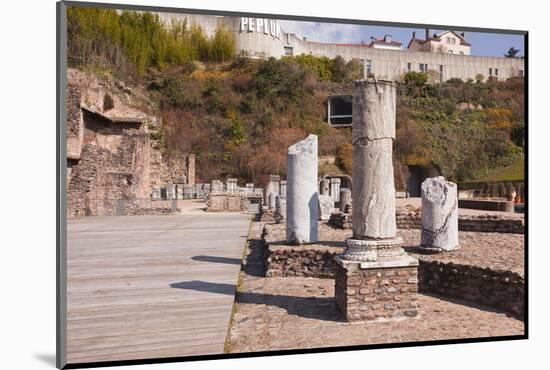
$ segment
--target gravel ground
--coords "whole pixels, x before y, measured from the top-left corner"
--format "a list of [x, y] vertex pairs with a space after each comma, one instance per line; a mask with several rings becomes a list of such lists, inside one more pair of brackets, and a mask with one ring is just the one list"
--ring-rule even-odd
[[[491, 309], [429, 295], [419, 294], [420, 317], [396, 321], [357, 323], [347, 323], [334, 303], [334, 281], [330, 279], [300, 278], [264, 278], [259, 242], [262, 224], [255, 222], [251, 230], [249, 252], [239, 288], [235, 313], [229, 337], [229, 351], [234, 352], [244, 352], [357, 345], [497, 336], [520, 335], [524, 333], [523, 322]], [[507, 266], [506, 257], [484, 253], [488, 243], [499, 236], [502, 249], [509, 249], [522, 256], [517, 249], [518, 240], [512, 238], [514, 247], [509, 245], [508, 235], [488, 235], [484, 233], [460, 233], [465, 234], [483, 234], [483, 243], [476, 239], [476, 235], [461, 235], [462, 249], [451, 257], [464, 262], [473, 261], [467, 253], [482, 257], [486, 264]], [[419, 230], [399, 230], [409, 245], [419, 238]], [[434, 258], [435, 255], [422, 255], [421, 258]], [[523, 244], [523, 236], [519, 235]]]

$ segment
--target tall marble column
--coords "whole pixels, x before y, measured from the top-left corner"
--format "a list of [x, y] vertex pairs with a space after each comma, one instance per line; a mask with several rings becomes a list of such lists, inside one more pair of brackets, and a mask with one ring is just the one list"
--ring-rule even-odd
[[288, 244], [294, 244], [313, 243], [318, 241], [318, 221], [319, 217], [318, 194], [318, 140], [316, 135], [309, 135], [307, 138], [293, 145], [288, 148], [287, 163], [287, 176], [286, 237]]
[[[396, 235], [394, 174], [392, 160], [392, 143], [395, 136], [396, 102], [396, 90], [393, 82], [368, 79], [354, 82], [353, 88], [352, 161], [353, 176], [352, 181], [352, 221], [353, 237], [347, 240], [347, 248], [343, 255], [336, 258], [335, 283], [335, 298], [337, 305], [349, 321], [372, 320], [379, 318], [393, 318], [417, 315], [417, 260], [407, 255], [401, 246], [403, 240]], [[400, 278], [387, 279], [386, 276], [399, 276]], [[402, 297], [402, 291], [408, 291], [408, 295]], [[398, 300], [399, 304], [386, 304]]]

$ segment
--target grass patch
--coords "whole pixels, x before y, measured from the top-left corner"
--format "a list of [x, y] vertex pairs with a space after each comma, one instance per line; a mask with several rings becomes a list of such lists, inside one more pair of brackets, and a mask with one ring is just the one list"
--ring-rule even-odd
[[486, 176], [485, 176], [477, 181], [489, 182], [506, 181], [510, 182], [515, 181], [524, 181], [525, 169], [525, 162], [523, 158], [521, 158], [514, 163], [508, 166], [499, 168], [493, 170]]

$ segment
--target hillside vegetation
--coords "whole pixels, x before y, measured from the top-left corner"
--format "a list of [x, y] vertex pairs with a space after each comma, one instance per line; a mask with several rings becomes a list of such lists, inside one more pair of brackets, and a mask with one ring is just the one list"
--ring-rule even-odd
[[[334, 129], [326, 123], [326, 100], [330, 94], [351, 94], [351, 81], [362, 76], [361, 65], [356, 61], [346, 62], [340, 57], [332, 59], [308, 55], [254, 61], [243, 57], [234, 58], [234, 44], [228, 32], [220, 28], [214, 37], [207, 39], [199, 27], [182, 23], [169, 30], [163, 28], [158, 18], [146, 13], [125, 12], [118, 14], [114, 11], [69, 8], [69, 61], [71, 66], [104, 74], [113, 79], [121, 79], [136, 88], [143, 89], [154, 103], [154, 114], [162, 118], [163, 126], [153, 137], [162, 144], [166, 156], [181, 152], [194, 152], [197, 156], [197, 176], [202, 181], [233, 176], [249, 181], [258, 181], [264, 174], [286, 174], [286, 147], [310, 133], [319, 135], [319, 155], [336, 155], [336, 166], [345, 173], [351, 173], [351, 130], [347, 128]], [[523, 158], [524, 114], [524, 79], [516, 78], [505, 81], [490, 80], [486, 82], [451, 80], [438, 84], [428, 83], [428, 74], [409, 72], [398, 85], [397, 136], [394, 149], [397, 186], [401, 187], [407, 175], [407, 166], [435, 166], [448, 178], [457, 181], [477, 179]]]

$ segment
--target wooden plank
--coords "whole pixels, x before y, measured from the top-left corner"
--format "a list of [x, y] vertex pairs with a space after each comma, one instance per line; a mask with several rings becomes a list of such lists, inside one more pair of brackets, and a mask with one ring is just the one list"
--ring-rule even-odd
[[242, 255], [250, 222], [249, 214], [205, 214], [177, 216], [95, 217], [70, 220], [68, 224], [68, 282], [67, 357], [69, 363], [123, 360], [222, 353], [231, 313]]

